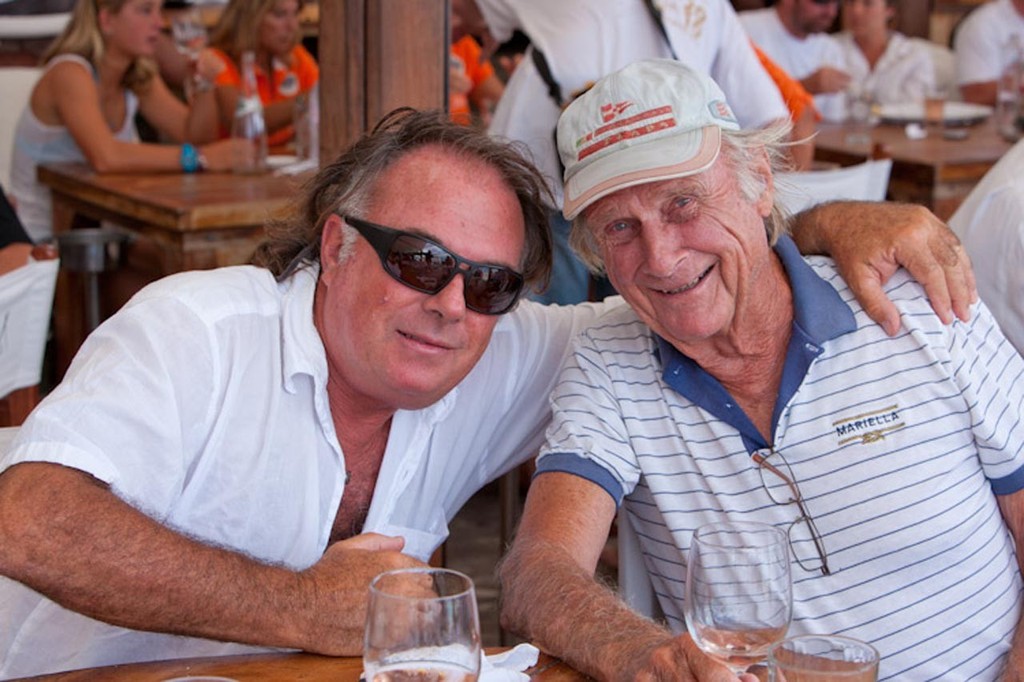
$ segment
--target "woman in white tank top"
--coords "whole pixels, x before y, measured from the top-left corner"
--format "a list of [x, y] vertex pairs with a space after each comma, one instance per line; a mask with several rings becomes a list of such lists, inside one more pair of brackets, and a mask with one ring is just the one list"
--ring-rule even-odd
[[[242, 143], [230, 140], [216, 142], [217, 105], [212, 92], [197, 93], [190, 107], [177, 98], [163, 82], [152, 59], [162, 26], [161, 0], [78, 0], [68, 25], [44, 55], [45, 68], [18, 123], [12, 159], [11, 188], [20, 218], [31, 237], [38, 241], [53, 236], [49, 191], [36, 182], [36, 167], [41, 163], [83, 161], [99, 172], [227, 170], [230, 166], [233, 146]], [[133, 121], [137, 110], [166, 139], [176, 144], [152, 144], [139, 142]]]

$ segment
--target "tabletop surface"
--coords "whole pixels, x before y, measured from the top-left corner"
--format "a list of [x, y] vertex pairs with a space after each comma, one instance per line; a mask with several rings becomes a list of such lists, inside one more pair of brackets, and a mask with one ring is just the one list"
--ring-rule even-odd
[[[301, 680], [307, 682], [358, 682], [362, 669], [362, 659], [357, 657], [335, 658], [302, 653], [274, 653], [162, 661], [96, 668], [20, 679], [35, 682], [80, 682], [100, 680], [104, 682], [161, 682], [182, 676], [211, 676], [224, 677], [242, 682], [280, 682], [284, 680]], [[541, 654], [536, 666], [527, 671], [537, 682], [581, 682], [588, 679], [557, 659]]]
[[948, 139], [932, 131], [925, 139], [913, 140], [907, 137], [904, 126], [888, 124], [877, 125], [871, 131], [871, 141], [851, 141], [850, 126], [844, 124], [822, 123], [815, 140], [816, 151], [828, 153], [844, 154], [862, 159], [868, 156], [875, 145], [881, 145], [881, 151], [896, 162], [908, 163], [934, 167], [980, 164], [993, 164], [1013, 145], [998, 133], [994, 120], [989, 119], [981, 123], [954, 129], [967, 132], [967, 139], [957, 140]]
[[181, 231], [201, 230], [250, 224], [261, 225], [271, 216], [285, 207], [296, 195], [301, 184], [309, 175], [290, 176], [267, 173], [252, 175], [206, 172], [189, 174], [183, 173], [97, 173], [84, 164], [47, 164], [39, 167], [38, 176], [41, 183], [51, 188], [58, 198], [68, 198], [150, 224]]

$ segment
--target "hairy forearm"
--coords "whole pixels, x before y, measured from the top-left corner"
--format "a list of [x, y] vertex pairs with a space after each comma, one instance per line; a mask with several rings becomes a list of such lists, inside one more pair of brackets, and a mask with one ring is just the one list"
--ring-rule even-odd
[[803, 255], [829, 255], [831, 251], [829, 244], [829, 234], [827, 228], [831, 221], [836, 219], [838, 211], [841, 217], [843, 202], [835, 202], [828, 204], [821, 204], [807, 209], [791, 217], [788, 227], [791, 235]]
[[538, 542], [522, 543], [518, 542], [503, 562], [500, 571], [503, 591], [502, 622], [505, 627], [519, 633], [545, 650], [567, 661], [575, 668], [599, 680], [633, 680], [636, 671], [654, 649], [673, 636], [664, 628], [630, 610], [612, 591], [597, 582], [560, 548]]
[[66, 607], [102, 621], [125, 627], [263, 645], [304, 648], [312, 628], [306, 609], [317, 601], [316, 583], [300, 573], [263, 564], [241, 554], [203, 544], [168, 529], [127, 505], [86, 474], [52, 464], [21, 464], [0, 476], [0, 542], [6, 550], [0, 554], [0, 570]]

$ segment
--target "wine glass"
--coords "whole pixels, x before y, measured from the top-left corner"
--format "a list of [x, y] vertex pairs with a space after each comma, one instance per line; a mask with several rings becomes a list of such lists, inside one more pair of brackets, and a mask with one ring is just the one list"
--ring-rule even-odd
[[371, 583], [365, 631], [363, 662], [366, 682], [474, 682], [478, 677], [481, 661], [480, 627], [474, 587], [471, 579], [463, 574], [449, 569], [433, 568], [410, 568], [381, 573]]
[[189, 75], [184, 79], [184, 86], [186, 101], [191, 102], [199, 76], [197, 70], [198, 61], [202, 50], [206, 48], [208, 41], [207, 30], [197, 7], [189, 7], [175, 13], [170, 24], [177, 51], [187, 59]]
[[792, 591], [788, 539], [784, 531], [766, 524], [750, 522], [724, 522], [700, 526], [694, 533], [688, 556], [685, 609], [688, 631], [700, 649], [726, 665], [737, 674], [766, 659], [769, 647], [785, 637], [792, 616]]

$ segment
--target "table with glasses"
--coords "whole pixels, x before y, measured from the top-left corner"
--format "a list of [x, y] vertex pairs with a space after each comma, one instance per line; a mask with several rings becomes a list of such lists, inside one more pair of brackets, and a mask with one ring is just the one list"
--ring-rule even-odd
[[[21, 679], [37, 682], [80, 682], [100, 680], [107, 682], [159, 682], [185, 676], [209, 676], [224, 677], [242, 682], [279, 682], [283, 680], [302, 680], [308, 682], [358, 682], [363, 668], [362, 659], [358, 657], [335, 658], [303, 653], [272, 653], [217, 657], [185, 659], [121, 665], [80, 670]], [[559, 660], [541, 653], [535, 666], [527, 671], [535, 682], [581, 682], [587, 678]]]
[[977, 124], [950, 129], [966, 132], [966, 139], [948, 139], [935, 130], [923, 139], [909, 139], [903, 125], [881, 124], [871, 129], [869, 138], [862, 135], [848, 124], [821, 123], [815, 142], [815, 160], [836, 163], [842, 166], [855, 164], [878, 155], [893, 159], [888, 199], [925, 205], [943, 220], [948, 220], [969, 192], [1012, 145], [999, 134], [992, 118]]
[[[246, 263], [264, 234], [265, 223], [282, 212], [296, 195], [300, 182], [308, 176], [238, 175], [227, 173], [97, 173], [84, 164], [53, 164], [39, 167], [38, 180], [52, 191], [54, 235], [65, 233], [73, 228], [79, 216], [109, 222], [130, 232], [131, 242], [126, 249], [126, 263], [104, 281], [103, 312], [109, 314], [146, 283], [172, 273], [194, 269], [203, 269]], [[61, 375], [86, 335], [82, 283], [73, 278], [61, 276], [54, 302], [56, 364]]]

